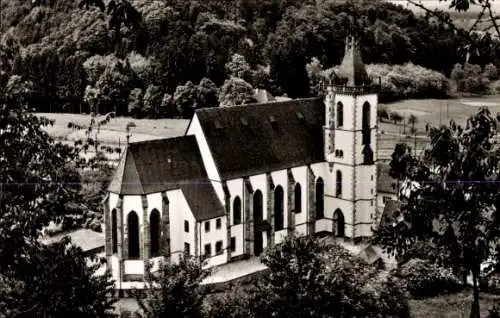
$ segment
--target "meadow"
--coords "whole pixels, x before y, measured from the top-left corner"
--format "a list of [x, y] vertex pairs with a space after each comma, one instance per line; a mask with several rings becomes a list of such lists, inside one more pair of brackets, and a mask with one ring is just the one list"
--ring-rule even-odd
[[[487, 96], [483, 97], [460, 99], [414, 99], [401, 101], [389, 104], [382, 104], [378, 107], [385, 107], [389, 112], [396, 111], [407, 119], [412, 114], [416, 116], [418, 121], [415, 126], [417, 131], [416, 136], [410, 135], [410, 125], [396, 124], [384, 122], [379, 123], [378, 151], [380, 160], [389, 160], [395, 145], [402, 142], [409, 144], [414, 150], [416, 144], [417, 154], [421, 153], [422, 149], [428, 145], [428, 140], [425, 133], [425, 125], [439, 126], [441, 124], [448, 124], [451, 119], [460, 124], [464, 124], [466, 119], [478, 111], [480, 106], [487, 106], [493, 114], [500, 113], [500, 96]], [[127, 117], [112, 118], [109, 123], [101, 128], [98, 135], [99, 141], [105, 145], [123, 148], [126, 143], [126, 124], [133, 122], [135, 127], [131, 128], [130, 142], [182, 136], [188, 127], [189, 120], [179, 119], [135, 119]], [[70, 121], [82, 125], [88, 124], [90, 120], [89, 115], [50, 113], [37, 113], [37, 115], [46, 117], [55, 120], [54, 126], [45, 128], [47, 132], [56, 139], [64, 142], [71, 143], [85, 136], [85, 132], [67, 128]], [[118, 155], [114, 155], [109, 159], [114, 160], [118, 159]]]
[[[454, 22], [457, 27], [461, 27], [465, 29], [469, 29], [474, 23], [477, 19], [478, 15], [482, 8], [478, 5], [471, 5], [470, 9], [466, 12], [458, 12], [453, 9], [449, 8], [451, 1], [427, 0], [414, 1], [422, 4], [427, 8], [432, 10], [437, 9], [444, 11], [449, 13]], [[405, 0], [386, 0], [389, 2], [394, 4], [399, 5], [411, 10], [417, 14], [422, 14], [426, 12], [422, 9], [417, 7], [409, 3]], [[500, 3], [493, 1], [491, 3], [493, 14], [496, 15], [500, 12]], [[481, 30], [482, 29], [488, 26], [491, 23], [486, 22], [482, 23], [478, 26]]]

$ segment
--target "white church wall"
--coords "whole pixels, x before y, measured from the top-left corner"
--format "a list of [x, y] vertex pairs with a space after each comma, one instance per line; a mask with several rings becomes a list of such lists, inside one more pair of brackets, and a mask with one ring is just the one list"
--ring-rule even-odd
[[119, 259], [117, 255], [115, 254], [111, 256], [111, 263], [109, 264], [110, 266], [112, 278], [114, 280], [118, 280], [119, 278]]
[[[325, 232], [332, 232], [332, 222], [331, 218], [330, 218], [325, 215], [325, 218], [318, 220], [315, 221], [315, 229], [316, 233]], [[327, 212], [326, 210], [325, 213]]]
[[111, 211], [117, 207], [118, 199], [119, 199], [119, 195], [114, 193], [109, 193], [109, 207], [110, 211]]
[[148, 209], [148, 217], [150, 216], [151, 212], [155, 209], [159, 211], [161, 217], [163, 217], [163, 213], [162, 208], [163, 204], [162, 201], [162, 197], [161, 193], [155, 193], [153, 194], [149, 194], [147, 195]]
[[[168, 191], [167, 196], [169, 200], [170, 232], [170, 240], [171, 260], [175, 262], [179, 260], [179, 256], [182, 256], [184, 252], [184, 243], [190, 244], [190, 255], [194, 255], [195, 247], [195, 239], [196, 221], [182, 192], [179, 188], [175, 190]], [[188, 221], [189, 225], [189, 231], [187, 234], [184, 229], [184, 221]]]
[[331, 196], [336, 197], [337, 179], [337, 171], [341, 171], [342, 182], [340, 183], [342, 188], [340, 198], [347, 200], [352, 200], [354, 195], [353, 190], [353, 167], [349, 165], [334, 164], [331, 175], [331, 187], [325, 188], [325, 194]]
[[[128, 214], [133, 211], [137, 214], [139, 222], [139, 228], [141, 229], [143, 222], [143, 213], [142, 200], [140, 195], [124, 195], [123, 198], [123, 211], [124, 213], [123, 218], [123, 222], [126, 228], [127, 217], [128, 219]], [[124, 235], [126, 238], [127, 234], [126, 231], [125, 231]]]
[[[245, 213], [244, 214], [245, 209], [243, 197], [243, 189], [244, 185], [242, 177], [237, 179], [227, 181], [227, 186], [231, 196], [230, 214], [227, 221], [231, 224], [231, 237], [234, 237], [236, 242], [235, 251], [231, 253], [231, 257], [242, 255], [244, 252], [244, 235]], [[241, 223], [237, 225], [234, 225], [233, 215], [234, 201], [236, 197], [239, 197], [241, 204]]]
[[356, 228], [355, 233], [357, 237], [361, 236], [364, 237], [368, 237], [372, 235], [371, 229], [372, 223], [372, 218], [374, 214], [375, 210], [375, 204], [371, 201], [367, 201], [364, 200], [356, 202]]
[[354, 138], [353, 134], [351, 131], [336, 129], [334, 139], [335, 146], [335, 150], [339, 150], [342, 151], [343, 156], [336, 156], [334, 151], [334, 158], [335, 162], [352, 164], [353, 152], [358, 150], [356, 150], [353, 144]]
[[[205, 255], [205, 245], [209, 244], [211, 247], [211, 254], [207, 261], [206, 267], [209, 267], [219, 265], [227, 262], [227, 228], [226, 217], [220, 217], [200, 222], [200, 232], [201, 230], [200, 240], [201, 250], [200, 248], [201, 255]], [[216, 246], [217, 242], [222, 242], [222, 247], [221, 251], [218, 255], [216, 251]], [[220, 218], [221, 224], [220, 228], [216, 228], [216, 220]], [[210, 230], [208, 231], [205, 230], [205, 226], [206, 222], [210, 224]]]
[[360, 165], [362, 166], [357, 166], [356, 173], [357, 182], [356, 187], [356, 199], [375, 199], [376, 191], [376, 165]]
[[308, 187], [307, 180], [307, 172], [308, 166], [301, 166], [290, 169], [295, 180], [295, 182], [300, 184], [302, 193], [301, 198], [301, 213], [295, 213], [295, 231], [300, 234], [306, 235], [307, 231], [307, 223], [308, 200], [307, 185]]
[[250, 176], [249, 179], [255, 194], [256, 190], [260, 190], [262, 194], [263, 200], [263, 219], [266, 220], [268, 219], [267, 202], [267, 178], [266, 174], [260, 174], [258, 175]]
[[199, 121], [197, 114], [194, 114], [187, 132], [186, 131], [186, 135], [194, 135], [196, 138], [204, 165], [206, 171], [209, 179], [211, 180], [218, 196], [220, 201], [224, 202], [224, 194], [221, 187], [220, 183], [221, 179], [214, 160], [212, 155], [208, 144]]
[[328, 207], [328, 211], [331, 216], [330, 221], [333, 222], [333, 217], [336, 210], [339, 209], [342, 213], [344, 217], [345, 225], [345, 235], [348, 237], [352, 237], [352, 231], [353, 215], [352, 215], [354, 208], [354, 203], [351, 201], [345, 200], [330, 196], [325, 196], [325, 207]]
[[124, 274], [127, 275], [143, 275], [144, 273], [144, 261], [142, 260], [125, 260], [124, 263]]

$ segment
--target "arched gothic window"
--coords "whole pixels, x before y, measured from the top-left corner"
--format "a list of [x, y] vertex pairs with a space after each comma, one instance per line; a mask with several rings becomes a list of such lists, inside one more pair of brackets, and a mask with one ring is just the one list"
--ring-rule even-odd
[[363, 104], [362, 113], [362, 134], [363, 144], [366, 145], [370, 144], [371, 142], [370, 121], [370, 107], [371, 109], [370, 103], [366, 102]]
[[320, 219], [324, 218], [324, 183], [322, 178], [318, 178], [316, 182], [315, 192], [316, 212], [316, 219]]
[[302, 196], [302, 192], [300, 183], [296, 183], [294, 190], [294, 209], [295, 213], [300, 213], [302, 208], [302, 199], [301, 201]]
[[337, 170], [336, 173], [336, 196], [339, 197], [342, 195], [342, 172], [339, 170]]
[[128, 215], [127, 219], [128, 237], [128, 255], [130, 259], [139, 258], [140, 256], [140, 251], [139, 228], [139, 221], [137, 213], [135, 211], [131, 211]]
[[344, 116], [343, 115], [343, 104], [340, 102], [338, 102], [337, 105], [337, 127], [342, 127], [343, 125]]
[[155, 257], [159, 255], [160, 249], [160, 214], [158, 210], [155, 209], [151, 211], [151, 212], [149, 220], [150, 234], [150, 252], [152, 257]]
[[113, 209], [111, 213], [111, 223], [112, 243], [112, 254], [117, 253], [118, 240], [117, 231], [117, 213], [116, 209]]
[[262, 193], [260, 190], [256, 190], [253, 196], [253, 215], [254, 221], [262, 221], [263, 219], [263, 198]]
[[283, 189], [281, 186], [277, 186], [274, 192], [274, 215], [275, 231], [279, 231], [284, 229], [284, 194]]

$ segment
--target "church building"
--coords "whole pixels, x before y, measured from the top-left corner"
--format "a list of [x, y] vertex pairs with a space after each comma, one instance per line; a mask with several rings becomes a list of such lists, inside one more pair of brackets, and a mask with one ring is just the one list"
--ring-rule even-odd
[[362, 61], [358, 42], [352, 37], [347, 37], [345, 54], [341, 66], [321, 97], [229, 107], [197, 109], [184, 136], [129, 144], [121, 159], [108, 189], [109, 193], [104, 202], [107, 265], [121, 290], [128, 282], [142, 282], [147, 264], [151, 261], [154, 269], [162, 258], [176, 262], [184, 253], [207, 260], [207, 268], [247, 257], [260, 255], [267, 247], [278, 243], [293, 232], [300, 234], [331, 233], [336, 236], [357, 239], [372, 236], [372, 224], [376, 216], [377, 196], [376, 134], [377, 126], [377, 85], [372, 85]]

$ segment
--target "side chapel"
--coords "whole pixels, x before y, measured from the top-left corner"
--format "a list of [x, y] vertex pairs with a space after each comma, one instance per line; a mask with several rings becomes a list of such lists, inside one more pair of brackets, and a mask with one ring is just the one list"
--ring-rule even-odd
[[351, 239], [370, 237], [372, 233], [372, 223], [376, 216], [377, 174], [376, 142], [377, 86], [371, 83], [362, 60], [359, 45], [355, 38], [347, 37], [345, 55], [335, 77], [321, 97], [230, 107], [198, 109], [191, 120], [184, 136], [129, 144], [121, 159], [108, 189], [109, 193], [104, 202], [107, 265], [120, 290], [127, 282], [142, 281], [147, 263], [165, 258], [175, 261], [184, 253], [206, 258], [208, 267], [219, 265], [246, 257], [260, 255], [267, 246], [279, 243], [292, 232], [307, 234], [326, 232]]

